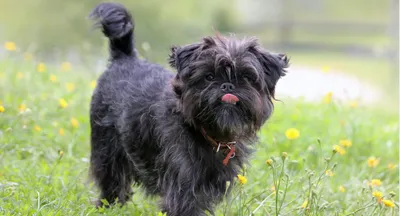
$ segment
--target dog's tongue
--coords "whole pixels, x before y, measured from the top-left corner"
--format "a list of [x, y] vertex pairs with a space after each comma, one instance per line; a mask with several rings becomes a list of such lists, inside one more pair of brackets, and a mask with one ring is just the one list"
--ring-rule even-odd
[[232, 104], [236, 104], [239, 100], [238, 97], [232, 94], [226, 94], [222, 96], [221, 100], [224, 102]]

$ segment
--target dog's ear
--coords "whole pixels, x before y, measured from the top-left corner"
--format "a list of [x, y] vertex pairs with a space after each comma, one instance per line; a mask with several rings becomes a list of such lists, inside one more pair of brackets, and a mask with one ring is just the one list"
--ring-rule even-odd
[[285, 76], [287, 71], [286, 70], [289, 66], [289, 59], [286, 54], [277, 53], [273, 53], [266, 51], [260, 50], [257, 55], [256, 55], [261, 65], [266, 76], [265, 79], [267, 86], [266, 86], [271, 96], [274, 97], [275, 91], [275, 87], [278, 81], [281, 77]]
[[175, 93], [178, 97], [180, 97], [182, 93], [183, 83], [181, 79], [181, 71], [188, 67], [189, 63], [195, 59], [198, 56], [199, 52], [198, 53], [200, 46], [201, 48], [201, 44], [197, 43], [199, 44], [193, 44], [181, 47], [179, 47], [175, 46], [171, 48], [171, 53], [169, 56], [169, 64], [178, 71], [175, 77], [172, 81], [172, 86]]
[[169, 56], [169, 63], [172, 67], [176, 69], [178, 73], [186, 67], [187, 67], [192, 60], [198, 55], [198, 51], [201, 45], [200, 43], [196, 43], [196, 44], [187, 45], [182, 47], [179, 47], [175, 46], [171, 48], [171, 52]]

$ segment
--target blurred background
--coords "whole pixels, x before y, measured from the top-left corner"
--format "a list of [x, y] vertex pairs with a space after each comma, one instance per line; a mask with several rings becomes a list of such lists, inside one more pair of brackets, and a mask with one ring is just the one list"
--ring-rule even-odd
[[[320, 99], [321, 95], [330, 94], [343, 100], [386, 107], [394, 110], [398, 110], [399, 74], [398, 70], [399, 56], [398, 46], [399, 26], [399, 0], [240, 0], [205, 0], [199, 1], [177, 0], [120, 0], [134, 15], [136, 26], [135, 31], [138, 50], [144, 58], [165, 65], [171, 45], [181, 45], [200, 40], [202, 36], [215, 34], [216, 31], [226, 34], [233, 33], [239, 36], [256, 36], [267, 49], [276, 52], [285, 52], [291, 59], [291, 67], [288, 74], [278, 86], [277, 93], [282, 96], [297, 97], [313, 100]], [[0, 41], [14, 41], [22, 52], [33, 55], [38, 59], [49, 62], [67, 61], [75, 65], [87, 68], [87, 72], [100, 72], [106, 63], [107, 49], [106, 41], [99, 31], [93, 31], [87, 16], [95, 5], [101, 2], [97, 0], [70, 0], [66, 1], [56, 0], [0, 0]], [[6, 48], [0, 47], [0, 58], [6, 54]]]

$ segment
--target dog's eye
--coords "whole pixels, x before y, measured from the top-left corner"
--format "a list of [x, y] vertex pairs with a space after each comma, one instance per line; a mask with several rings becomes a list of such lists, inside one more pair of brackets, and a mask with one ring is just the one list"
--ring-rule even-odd
[[250, 82], [250, 83], [255, 82], [255, 81], [254, 77], [253, 77], [249, 75], [244, 75], [243, 78], [245, 81]]
[[214, 80], [214, 75], [213, 74], [209, 74], [206, 76], [206, 80], [210, 81]]

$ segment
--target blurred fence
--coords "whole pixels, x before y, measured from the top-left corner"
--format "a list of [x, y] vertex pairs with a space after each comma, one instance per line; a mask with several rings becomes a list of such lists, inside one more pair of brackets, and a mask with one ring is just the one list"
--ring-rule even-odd
[[245, 33], [252, 32], [260, 36], [265, 44], [274, 49], [307, 52], [338, 52], [351, 55], [355, 55], [370, 58], [385, 58], [392, 64], [394, 80], [398, 81], [399, 49], [399, 0], [319, 0], [239, 0], [239, 7], [244, 15], [244, 23], [240, 31]]
[[[248, 32], [258, 31], [267, 38], [264, 42], [278, 47], [294, 49], [301, 49], [343, 51], [351, 51], [358, 52], [362, 55], [369, 54], [373, 56], [380, 54], [392, 52], [399, 47], [394, 46], [398, 39], [399, 24], [398, 19], [399, 9], [398, 0], [384, 0], [380, 1], [372, 0], [354, 0], [350, 1], [342, 0], [263, 0], [261, 4], [253, 4], [257, 9], [250, 7], [242, 7], [244, 16], [250, 16], [251, 18], [244, 19], [246, 24], [242, 26], [241, 31]], [[261, 0], [253, 0], [250, 2], [257, 2]], [[244, 5], [249, 1], [243, 0]], [[270, 9], [265, 11], [265, 7]]]

